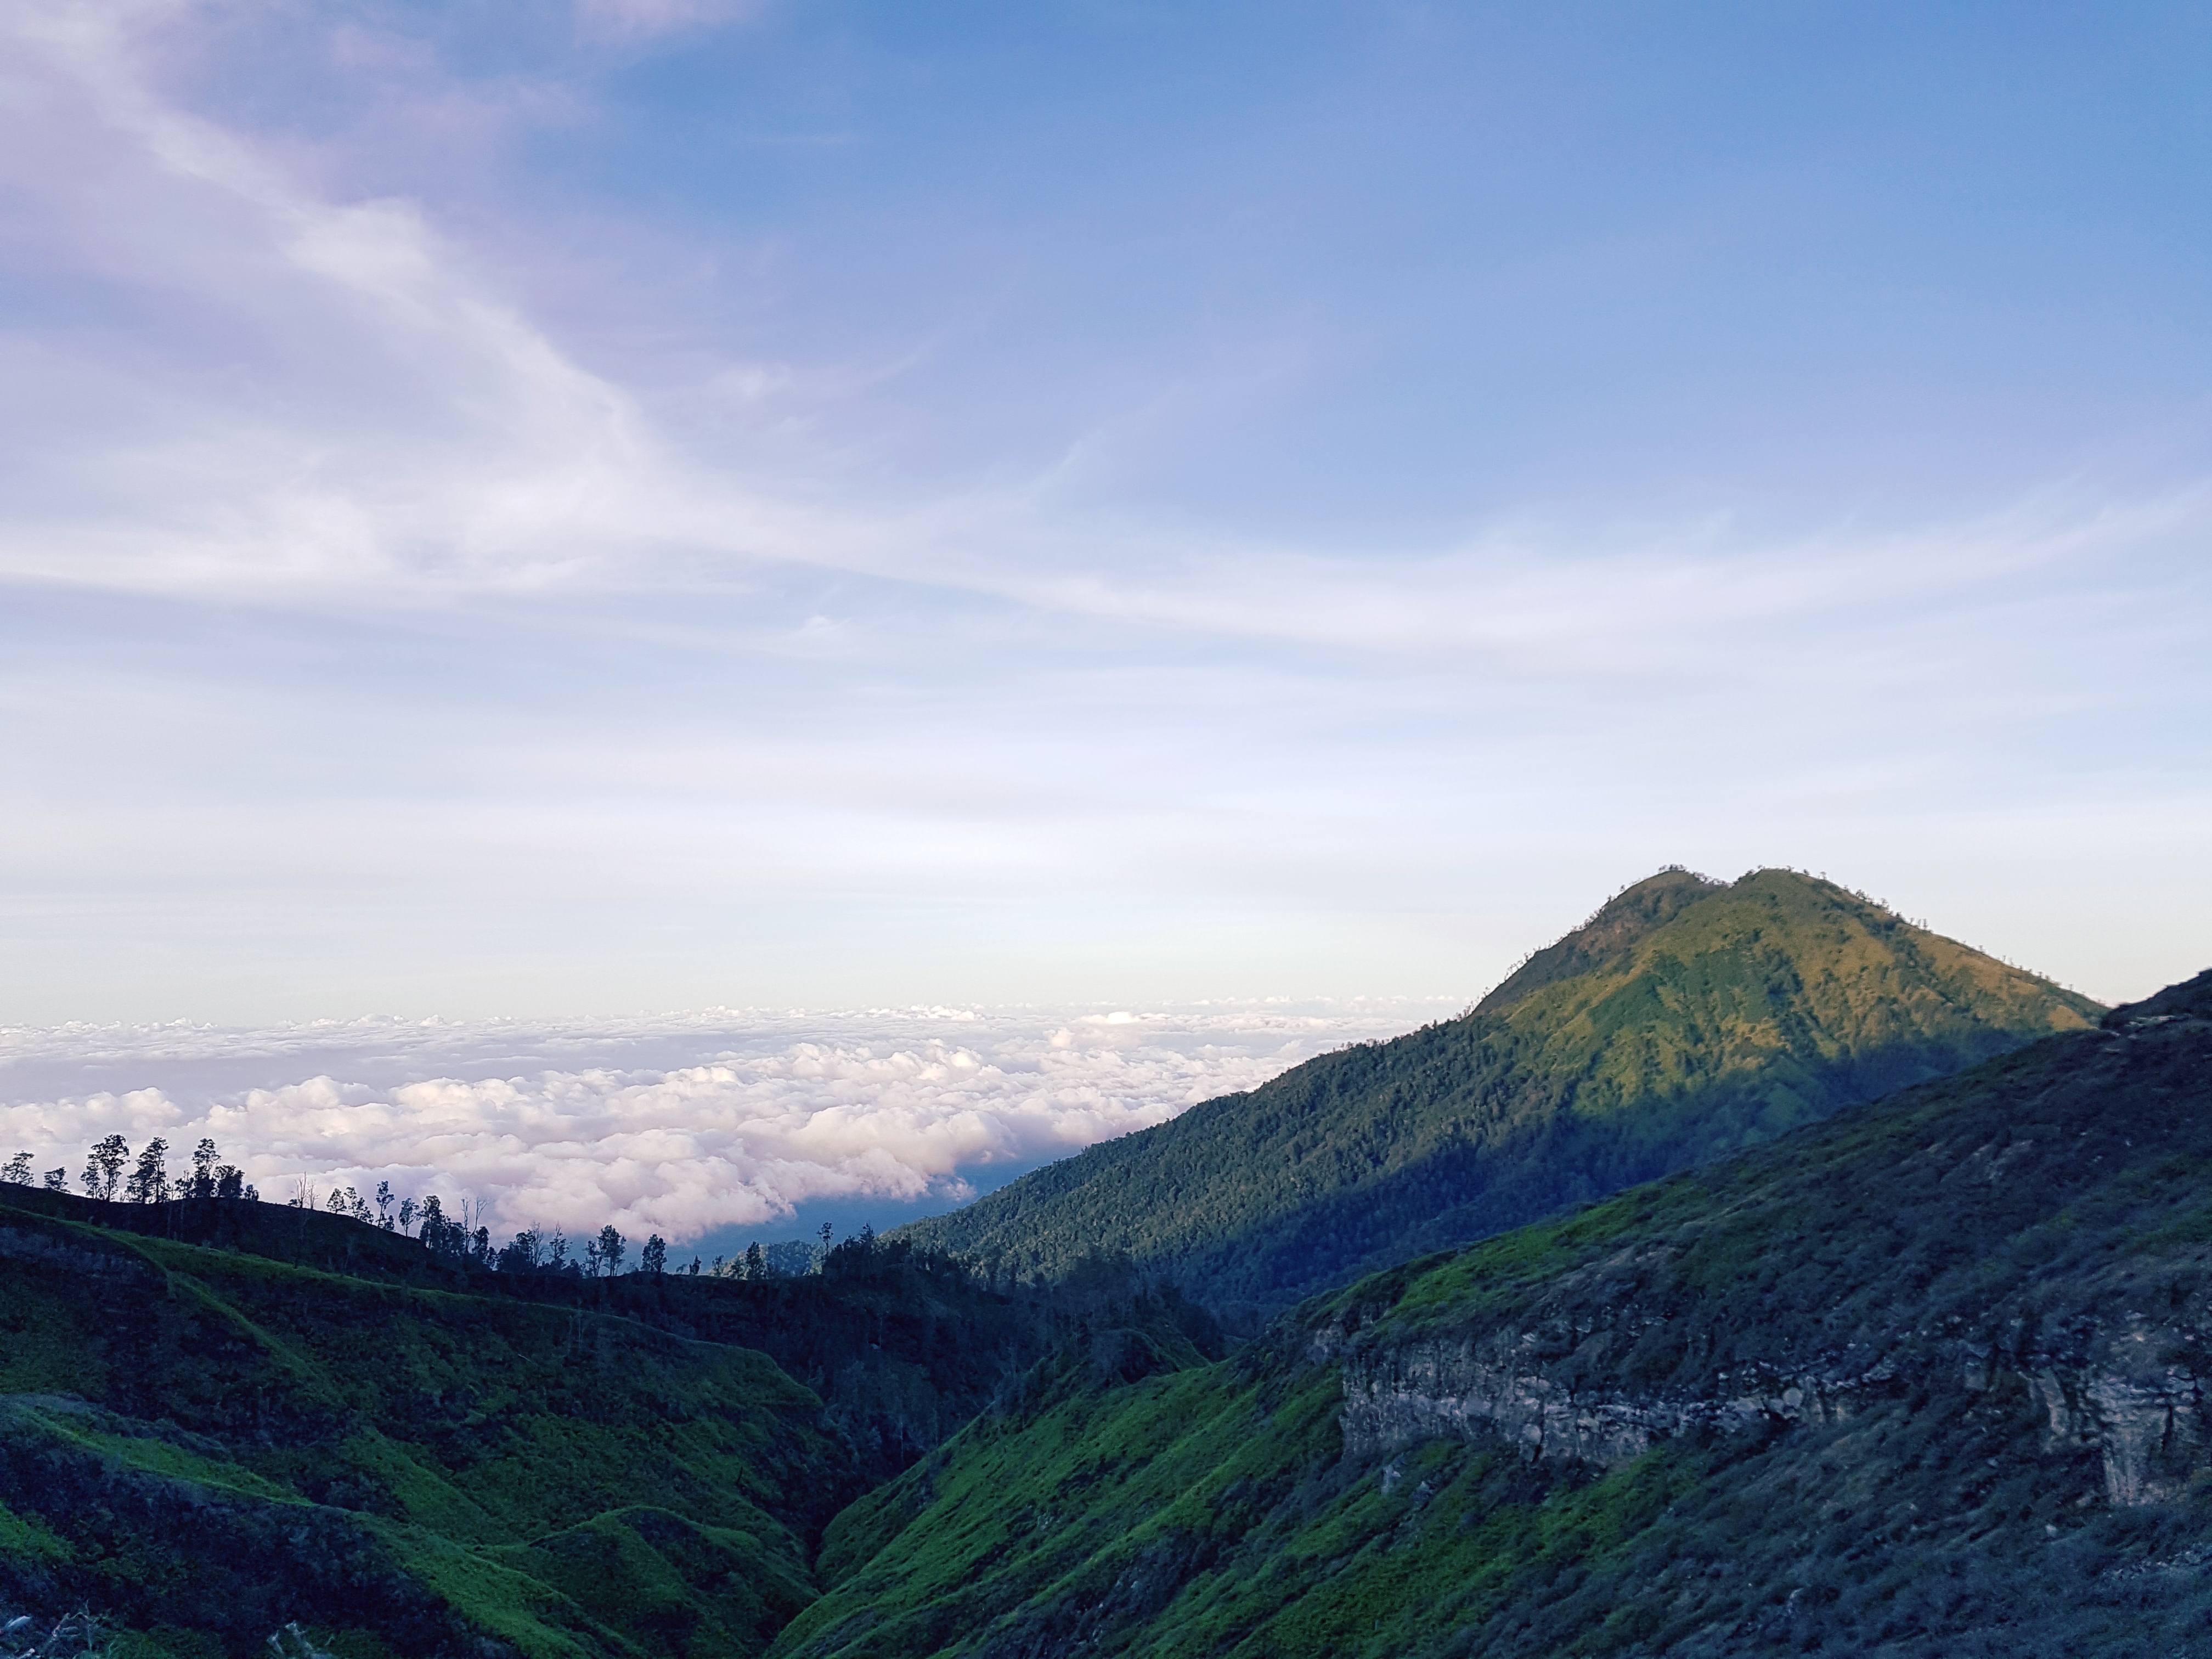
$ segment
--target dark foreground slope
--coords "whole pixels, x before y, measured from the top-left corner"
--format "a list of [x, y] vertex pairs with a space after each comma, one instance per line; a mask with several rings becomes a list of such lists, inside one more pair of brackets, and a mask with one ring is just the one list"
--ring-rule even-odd
[[842, 1580], [783, 1633], [780, 1659], [836, 1656], [1288, 1655], [2168, 1655], [2212, 1651], [2212, 974], [2142, 1006], [1736, 1157], [1455, 1255], [1407, 1265], [1310, 1306], [1234, 1359], [1115, 1385], [1073, 1363], [836, 1520], [822, 1569]]
[[1121, 1284], [1050, 1299], [989, 1294], [953, 1265], [894, 1248], [842, 1246], [822, 1275], [755, 1284], [646, 1276], [592, 1282], [486, 1273], [343, 1218], [252, 1204], [118, 1206], [0, 1185], [0, 1618], [90, 1608], [144, 1656], [197, 1659], [260, 1652], [271, 1632], [296, 1620], [347, 1659], [707, 1659], [756, 1653], [816, 1592], [810, 1565], [822, 1526], [837, 1509], [939, 1440], [1085, 1316], [1156, 1317], [1170, 1351], [1195, 1359], [1207, 1333], [1194, 1310], [1146, 1301]]
[[1202, 1103], [1176, 1120], [1033, 1173], [961, 1211], [902, 1230], [919, 1243], [1051, 1275], [1095, 1249], [1121, 1250], [1215, 1306], [1275, 1309], [1425, 1251], [1461, 1244], [1779, 1133], [1852, 1103], [1975, 1063], [2050, 1032], [2087, 1026], [2099, 1006], [1902, 920], [1831, 883], [1771, 869], [1725, 886], [1672, 871], [1632, 887], [1459, 1019], [1313, 1060], [1254, 1091]]
[[824, 1504], [853, 1484], [848, 1455], [818, 1431], [816, 1400], [757, 1352], [675, 1339], [619, 1317], [328, 1275], [259, 1258], [0, 1209], [0, 1598], [49, 1612], [87, 1602], [114, 1621], [246, 1653], [289, 1620], [350, 1633], [357, 1650], [407, 1655], [471, 1651], [486, 1636], [536, 1659], [662, 1650], [654, 1635], [704, 1636], [722, 1652], [756, 1651], [811, 1594], [804, 1538]]
[[[1139, 1291], [1132, 1274], [1097, 1264], [1042, 1294], [1015, 1287], [1000, 1295], [961, 1262], [901, 1243], [854, 1238], [837, 1246], [821, 1273], [750, 1280], [638, 1273], [607, 1280], [550, 1272], [497, 1272], [465, 1256], [428, 1251], [420, 1240], [319, 1212], [272, 1205], [188, 1200], [154, 1205], [113, 1204], [0, 1183], [0, 1207], [49, 1221], [67, 1221], [313, 1270], [313, 1285], [343, 1279], [611, 1316], [679, 1338], [757, 1349], [821, 1400], [823, 1425], [854, 1455], [853, 1477], [873, 1483], [896, 1473], [969, 1419], [1007, 1378], [1026, 1369], [1097, 1304], [1127, 1301]], [[1220, 1338], [1200, 1310], [1174, 1301], [1171, 1291], [1153, 1315], [1215, 1352]], [[301, 1318], [316, 1318], [314, 1297], [303, 1292], [295, 1305]], [[0, 1233], [0, 1277], [10, 1272], [7, 1234]]]

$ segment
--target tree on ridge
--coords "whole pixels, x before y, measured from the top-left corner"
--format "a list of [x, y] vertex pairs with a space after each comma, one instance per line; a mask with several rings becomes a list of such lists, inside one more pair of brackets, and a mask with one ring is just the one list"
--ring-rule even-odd
[[164, 1201], [168, 1197], [169, 1185], [166, 1170], [166, 1157], [168, 1148], [165, 1139], [158, 1137], [149, 1141], [140, 1155], [136, 1167], [125, 1187], [126, 1200], [137, 1204], [151, 1204]]
[[82, 1178], [88, 1197], [112, 1202], [123, 1177], [123, 1170], [131, 1152], [122, 1135], [112, 1133], [91, 1149]]
[[618, 1271], [627, 1247], [623, 1237], [610, 1223], [601, 1230], [592, 1253], [598, 1266], [595, 1271], [605, 1277], [612, 1278]]

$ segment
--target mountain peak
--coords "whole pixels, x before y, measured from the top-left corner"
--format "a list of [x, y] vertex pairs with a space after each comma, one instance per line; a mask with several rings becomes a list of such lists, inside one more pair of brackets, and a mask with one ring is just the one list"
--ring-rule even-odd
[[1474, 1012], [1492, 1013], [1503, 1011], [1535, 991], [1564, 980], [1626, 963], [1641, 940], [1692, 904], [1727, 890], [1724, 884], [1678, 866], [1669, 866], [1616, 894], [1581, 925], [1553, 945], [1532, 954], [1517, 969], [1476, 1004]]
[[1626, 889], [1461, 1017], [1394, 1039], [1317, 1057], [1252, 1091], [1201, 1103], [1177, 1119], [1031, 1173], [965, 1209], [904, 1229], [920, 1243], [970, 1255], [1000, 1255], [1019, 1273], [1066, 1272], [1089, 1250], [1124, 1251], [1146, 1270], [1167, 1272], [1216, 1308], [1275, 1309], [1389, 1263], [1473, 1240], [1632, 1182], [1699, 1163], [2055, 1032], [2090, 1026], [2103, 1008], [2024, 971], [1917, 927], [1840, 884], [1789, 869], [1758, 869], [1727, 884], [1675, 866]]

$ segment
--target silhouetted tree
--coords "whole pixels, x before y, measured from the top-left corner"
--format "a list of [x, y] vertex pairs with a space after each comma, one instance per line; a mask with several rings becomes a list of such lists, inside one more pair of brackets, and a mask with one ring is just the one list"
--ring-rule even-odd
[[202, 1138], [192, 1153], [193, 1173], [189, 1185], [189, 1195], [195, 1198], [213, 1198], [216, 1194], [219, 1155], [216, 1143], [210, 1139]]
[[744, 1277], [749, 1280], [763, 1279], [769, 1276], [766, 1258], [757, 1240], [750, 1243], [744, 1259]]
[[377, 1215], [377, 1223], [384, 1231], [391, 1231], [394, 1228], [391, 1212], [393, 1201], [393, 1194], [388, 1181], [379, 1181], [374, 1200]]
[[427, 1248], [434, 1255], [456, 1255], [465, 1254], [468, 1235], [459, 1222], [449, 1220], [444, 1213], [441, 1200], [434, 1194], [421, 1200], [418, 1235]]
[[94, 1146], [88, 1154], [88, 1165], [81, 1176], [88, 1196], [110, 1202], [113, 1200], [131, 1152], [127, 1144], [120, 1134], [111, 1134]]
[[541, 1240], [535, 1229], [526, 1229], [516, 1235], [514, 1240], [499, 1252], [498, 1267], [502, 1272], [528, 1272], [540, 1266]]
[[30, 1186], [33, 1180], [30, 1153], [26, 1151], [18, 1152], [0, 1172], [0, 1183]]
[[67, 1192], [67, 1182], [65, 1168], [58, 1168], [46, 1172], [44, 1180], [44, 1186], [46, 1190], [55, 1192]]
[[665, 1242], [656, 1233], [649, 1237], [641, 1253], [641, 1270], [658, 1278], [665, 1272], [666, 1249]]
[[166, 1156], [168, 1149], [166, 1139], [157, 1137], [146, 1146], [126, 1186], [126, 1199], [132, 1203], [149, 1204], [164, 1201], [168, 1195], [168, 1182], [166, 1170]]
[[610, 1223], [602, 1229], [596, 1243], [596, 1255], [599, 1270], [605, 1277], [612, 1278], [618, 1271], [627, 1247], [622, 1235]]
[[252, 1195], [252, 1189], [245, 1184], [242, 1170], [235, 1166], [225, 1164], [215, 1169], [215, 1195], [218, 1200], [240, 1200]]
[[341, 1188], [334, 1187], [325, 1207], [331, 1212], [346, 1216], [366, 1224], [374, 1224], [374, 1218], [368, 1205], [351, 1185]]

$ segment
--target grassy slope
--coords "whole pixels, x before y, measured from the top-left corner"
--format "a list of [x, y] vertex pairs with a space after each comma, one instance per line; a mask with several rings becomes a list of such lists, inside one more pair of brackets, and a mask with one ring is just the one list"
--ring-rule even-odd
[[1900, 920], [1832, 884], [1784, 871], [1764, 871], [1726, 888], [1670, 872], [1631, 889], [1462, 1018], [1311, 1060], [1256, 1091], [1200, 1104], [1171, 1123], [1088, 1150], [955, 1212], [904, 1230], [919, 1243], [1056, 1274], [1090, 1249], [1127, 1250], [1141, 1266], [1171, 1272], [1203, 1300], [1278, 1307], [1413, 1254], [1468, 1242], [1632, 1183], [1764, 1139], [1850, 1104], [1980, 1060], [2048, 1032], [2087, 1025], [2098, 1006]]
[[[1072, 1369], [1018, 1408], [987, 1419], [832, 1523], [823, 1565], [843, 1578], [782, 1635], [778, 1659], [872, 1656], [1576, 1654], [2145, 1655], [2200, 1650], [2212, 1620], [2212, 1448], [2198, 1402], [2212, 1372], [2212, 975], [2098, 1032], [2061, 1036], [1729, 1160], [1456, 1254], [1403, 1267], [1315, 1304], [1243, 1357], [1114, 1388]], [[1572, 1423], [1633, 1411], [1677, 1428], [1606, 1459], [1535, 1455], [1504, 1416], [1346, 1437], [1345, 1407], [1487, 1367]], [[2125, 1492], [2112, 1474], [2123, 1419], [2152, 1425]]]
[[[353, 1279], [618, 1316], [681, 1337], [758, 1350], [823, 1401], [823, 1425], [856, 1451], [860, 1476], [872, 1482], [890, 1477], [970, 1418], [1008, 1376], [1018, 1374], [1059, 1340], [1061, 1328], [1104, 1302], [1127, 1301], [1134, 1290], [1127, 1273], [1069, 1276], [1042, 1295], [1018, 1286], [995, 1291], [963, 1263], [900, 1244], [845, 1241], [819, 1273], [753, 1281], [636, 1273], [611, 1280], [493, 1271], [459, 1258], [433, 1255], [416, 1239], [286, 1206], [187, 1201], [149, 1206], [108, 1204], [17, 1187], [0, 1188], [0, 1199], [15, 1206], [116, 1231], [257, 1255]], [[1152, 1314], [1196, 1328], [1205, 1322], [1195, 1309], [1159, 1307]]]
[[[286, 1620], [351, 1632], [357, 1653], [454, 1651], [483, 1632], [535, 1659], [639, 1652], [755, 1653], [811, 1593], [802, 1535], [854, 1488], [849, 1456], [817, 1431], [818, 1402], [759, 1352], [671, 1336], [617, 1316], [362, 1279], [240, 1253], [82, 1224], [37, 1194], [19, 1194], [21, 1206], [0, 1207], [0, 1599], [50, 1607], [84, 1599], [133, 1626], [198, 1633], [177, 1650], [251, 1650]], [[348, 1224], [312, 1217], [325, 1233]]]

